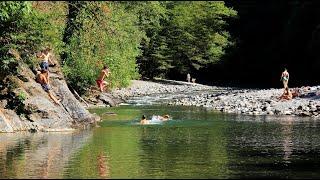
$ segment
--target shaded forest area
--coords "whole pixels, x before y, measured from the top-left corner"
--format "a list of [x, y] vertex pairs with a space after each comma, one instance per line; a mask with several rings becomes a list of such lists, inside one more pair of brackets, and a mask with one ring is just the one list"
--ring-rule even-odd
[[319, 85], [319, 76], [320, 54], [318, 53], [320, 49], [320, 2], [306, 1], [279, 1], [275, 0], [269, 1], [231, 1], [225, 1], [226, 7], [231, 7], [238, 12], [238, 18], [229, 23], [229, 32], [237, 41], [236, 47], [228, 51], [219, 65], [215, 65], [198, 75], [203, 82], [217, 84], [245, 86], [248, 87], [281, 87], [280, 76], [284, 68], [287, 67], [290, 75], [289, 87], [312, 85]]

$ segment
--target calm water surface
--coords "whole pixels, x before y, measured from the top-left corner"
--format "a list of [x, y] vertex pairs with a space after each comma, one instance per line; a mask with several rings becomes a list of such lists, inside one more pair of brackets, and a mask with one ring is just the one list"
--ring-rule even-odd
[[[202, 108], [161, 106], [156, 105], [148, 106], [133, 106], [129, 105], [114, 108], [90, 110], [100, 115], [103, 119], [99, 127], [89, 130], [64, 133], [26, 133], [0, 134], [0, 178], [7, 178], [255, 178], [260, 177], [301, 178], [320, 178], [320, 126], [319, 121], [307, 118], [296, 118], [289, 116], [278, 117], [274, 116], [245, 116], [216, 113]], [[144, 114], [148, 117], [154, 115], [170, 114], [174, 119], [161, 124], [145, 125], [138, 125], [139, 118]]]

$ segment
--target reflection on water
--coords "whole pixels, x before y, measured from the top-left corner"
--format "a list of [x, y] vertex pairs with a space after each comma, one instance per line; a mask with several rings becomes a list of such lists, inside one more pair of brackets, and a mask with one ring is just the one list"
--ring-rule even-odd
[[29, 133], [25, 132], [17, 133], [0, 134], [0, 172], [1, 178], [62, 178], [63, 169], [68, 160], [74, 152], [78, 150], [87, 140], [91, 136], [91, 132], [84, 131], [82, 132], [66, 132], [44, 133]]
[[[0, 134], [1, 143], [0, 148], [0, 172], [1, 178], [22, 178], [26, 177], [49, 178], [188, 178], [245, 178], [268, 177], [291, 178], [311, 178], [320, 177], [319, 167], [320, 163], [320, 134], [318, 121], [310, 118], [298, 118], [290, 116], [253, 116], [233, 115], [213, 112], [206, 109], [193, 107], [141, 106], [122, 106], [114, 108], [92, 110], [101, 116], [104, 121], [100, 123], [101, 127], [86, 131], [70, 133], [47, 133], [31, 134], [27, 133], [7, 134]], [[157, 115], [170, 114], [172, 120], [160, 124], [146, 125], [137, 124], [144, 113], [148, 118]]]

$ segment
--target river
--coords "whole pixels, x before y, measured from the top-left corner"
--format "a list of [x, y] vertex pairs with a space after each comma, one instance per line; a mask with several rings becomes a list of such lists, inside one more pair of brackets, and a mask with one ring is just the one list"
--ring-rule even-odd
[[[314, 119], [288, 116], [250, 116], [227, 114], [212, 111], [205, 108], [196, 107], [169, 106], [158, 104], [146, 104], [136, 99], [125, 105], [117, 107], [93, 109], [91, 111], [101, 116], [103, 120], [98, 127], [86, 130], [72, 132], [28, 133], [0, 134], [0, 178], [7, 178], [266, 178], [270, 177], [287, 178], [319, 178], [320, 174], [318, 170], [320, 166], [320, 123]], [[172, 120], [163, 123], [148, 125], [138, 125], [139, 119], [143, 114], [150, 118], [153, 115], [171, 114]]]

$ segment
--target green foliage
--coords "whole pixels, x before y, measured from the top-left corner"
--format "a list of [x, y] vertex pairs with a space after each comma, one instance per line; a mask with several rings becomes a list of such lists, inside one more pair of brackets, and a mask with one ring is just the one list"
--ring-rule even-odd
[[167, 10], [164, 4], [160, 2], [150, 1], [152, 2], [127, 2], [128, 9], [138, 15], [139, 21], [139, 26], [142, 32], [145, 32], [145, 35], [141, 42], [141, 46], [142, 54], [137, 58], [137, 62], [139, 67], [140, 73], [143, 77], [153, 77], [157, 75], [162, 75], [166, 73], [168, 69], [172, 67], [169, 62], [168, 58], [165, 54], [167, 50], [167, 45], [165, 39], [166, 39], [165, 35], [161, 34], [164, 27], [161, 23], [168, 18], [167, 14]]
[[24, 102], [26, 99], [26, 94], [23, 92], [19, 92], [18, 96], [17, 97], [20, 102]]
[[0, 67], [1, 77], [5, 76], [11, 72], [15, 72], [15, 67], [17, 66], [16, 59], [13, 54], [9, 54], [9, 50], [14, 48], [18, 48], [19, 46], [18, 44], [24, 45], [26, 41], [24, 35], [26, 29], [27, 23], [25, 23], [28, 18], [30, 11], [31, 4], [28, 2], [0, 2], [0, 58], [1, 56]]
[[40, 1], [30, 2], [8, 1], [0, 3], [0, 77], [2, 78], [10, 74], [17, 74], [17, 67], [22, 60], [32, 68], [38, 65], [38, 61], [35, 57], [34, 53], [48, 46], [54, 49], [54, 55], [61, 55], [63, 69], [69, 85], [81, 94], [85, 93], [91, 85], [96, 86], [95, 81], [104, 64], [110, 67], [111, 75], [107, 80], [112, 84], [110, 88], [127, 86], [131, 79], [140, 78], [139, 72], [143, 77], [165, 77], [171, 72], [183, 74], [192, 70], [199, 71], [209, 65], [220, 61], [227, 47], [233, 44], [229, 34], [226, 30], [227, 19], [235, 16], [237, 12], [225, 6], [223, 2], [186, 2], [164, 1], [119, 2], [79, 1], [60, 2]]
[[61, 38], [63, 26], [58, 26], [51, 15], [58, 12], [41, 12], [37, 10], [37, 8], [32, 7], [32, 2], [8, 2], [0, 2], [0, 53], [1, 59], [0, 64], [1, 76], [3, 77], [10, 74], [17, 74], [17, 67], [21, 61], [24, 61], [33, 67], [35, 64], [34, 53], [45, 47], [43, 46], [61, 47]]
[[78, 4], [79, 10], [73, 23], [77, 25], [81, 24], [81, 26], [68, 27], [70, 32], [73, 32], [68, 37], [66, 49], [67, 55], [65, 60], [64, 71], [70, 86], [82, 94], [92, 85], [95, 85], [95, 82], [104, 64], [108, 65], [112, 73], [107, 81], [111, 82], [111, 87], [127, 86], [131, 79], [137, 78], [138, 76], [135, 59], [140, 53], [139, 46], [143, 33], [140, 32], [136, 22], [138, 18], [132, 13], [125, 12], [125, 5], [114, 2], [87, 2], [80, 5]]
[[218, 62], [224, 53], [224, 49], [231, 44], [230, 41], [230, 35], [225, 30], [226, 23], [225, 18], [231, 17], [236, 15], [236, 12], [226, 7], [223, 2], [188, 2], [177, 4], [172, 10], [172, 20], [168, 29], [169, 39], [170, 42], [171, 58], [174, 59], [173, 64], [177, 69], [176, 70], [182, 73], [185, 73], [193, 69], [199, 70], [209, 64]]
[[207, 2], [203, 1], [199, 2], [193, 1], [191, 2], [165, 2], [161, 3], [161, 6], [166, 8], [165, 14], [156, 20], [160, 23], [160, 27], [152, 26], [154, 34], [150, 33], [148, 34], [150, 39], [149, 43], [145, 43], [143, 50], [143, 56], [141, 56], [139, 60], [142, 73], [151, 78], [155, 76], [162, 76], [169, 72], [170, 70], [178, 73], [183, 74], [193, 70], [199, 70], [206, 67], [210, 64], [213, 64], [220, 61], [222, 56], [225, 54], [225, 48], [233, 44], [229, 34], [225, 29], [227, 25], [226, 19], [236, 16], [236, 11], [226, 7], [223, 2]]

